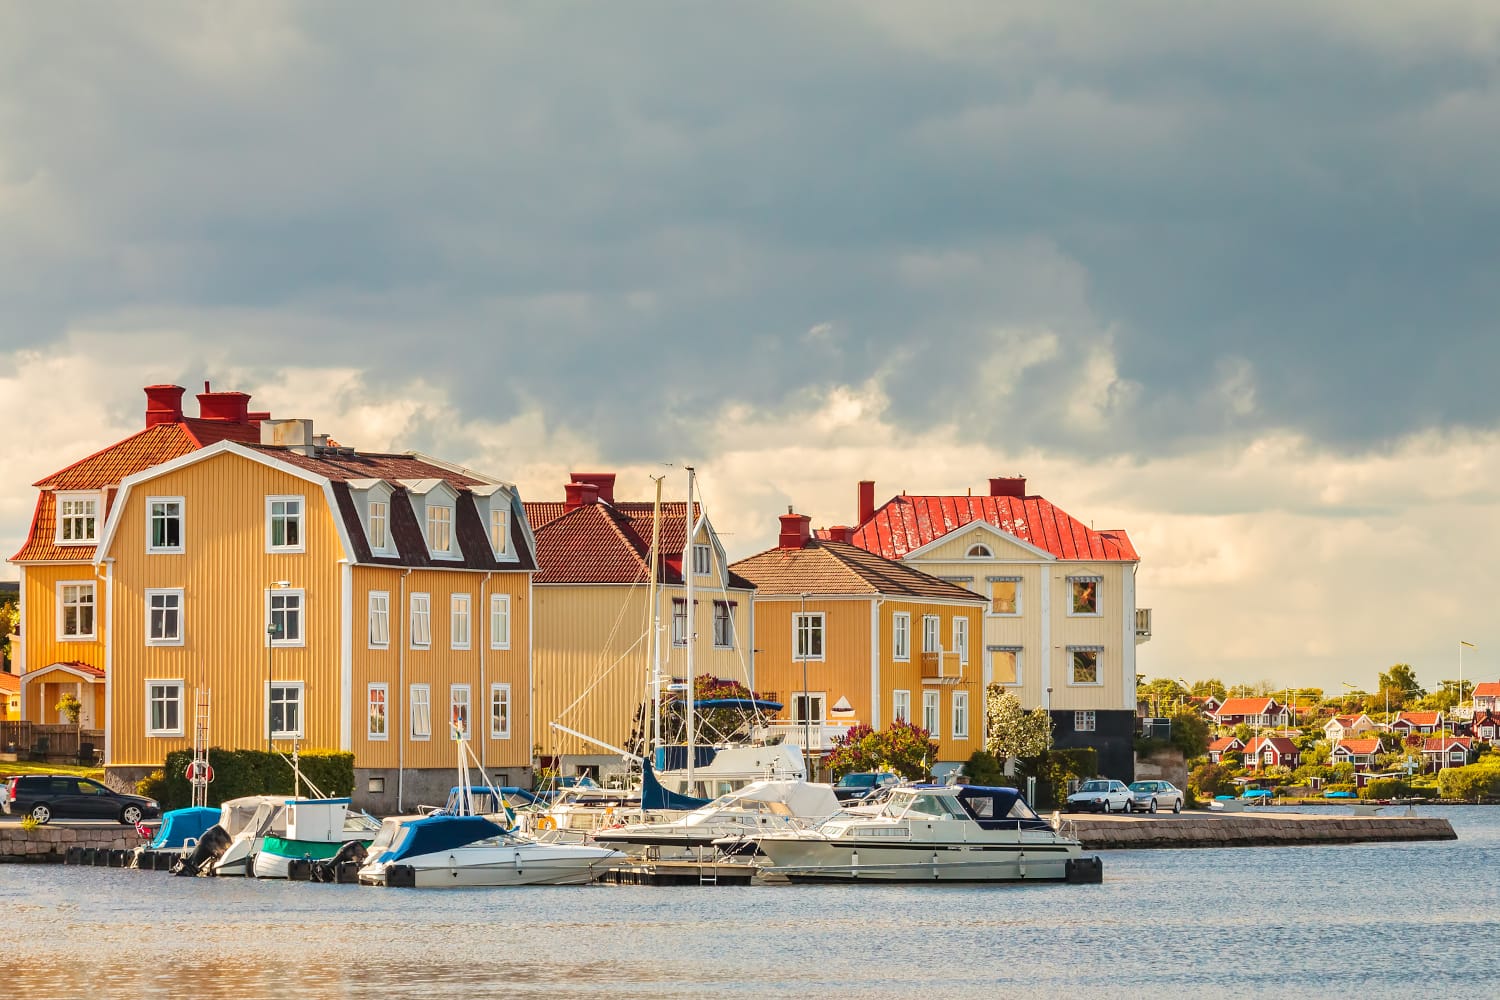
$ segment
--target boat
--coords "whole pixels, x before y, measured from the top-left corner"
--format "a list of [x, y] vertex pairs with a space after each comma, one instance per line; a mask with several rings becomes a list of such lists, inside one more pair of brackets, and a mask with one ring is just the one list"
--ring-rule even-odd
[[1102, 865], [1097, 858], [1084, 858], [1078, 840], [1066, 836], [1036, 814], [1014, 788], [961, 785], [920, 785], [897, 788], [876, 815], [839, 814], [810, 829], [770, 833], [756, 838], [757, 846], [771, 863], [766, 870], [794, 880], [905, 882], [988, 882], [1044, 880], [1093, 883], [1102, 879]]
[[644, 855], [651, 860], [696, 859], [702, 851], [716, 845], [730, 853], [754, 852], [756, 836], [778, 831], [797, 830], [840, 812], [840, 805], [830, 786], [794, 780], [761, 780], [729, 792], [674, 820], [628, 823], [594, 832], [595, 843], [616, 847], [634, 855]]
[[357, 842], [367, 847], [380, 828], [380, 823], [367, 815], [349, 810], [350, 798], [284, 799], [281, 809], [273, 811], [270, 823], [261, 832], [261, 844], [254, 854], [250, 869], [255, 878], [287, 878], [292, 861], [329, 861], [349, 842]]
[[184, 859], [186, 863], [182, 874], [210, 874], [222, 877], [249, 876], [255, 853], [259, 850], [265, 831], [269, 829], [286, 800], [285, 794], [246, 796], [228, 800], [221, 804], [219, 822], [203, 834], [196, 849]]
[[139, 867], [147, 855], [175, 852], [183, 856], [193, 850], [205, 832], [219, 821], [220, 809], [201, 806], [193, 806], [168, 811], [163, 814], [161, 823], [151, 840], [134, 849], [129, 867]]

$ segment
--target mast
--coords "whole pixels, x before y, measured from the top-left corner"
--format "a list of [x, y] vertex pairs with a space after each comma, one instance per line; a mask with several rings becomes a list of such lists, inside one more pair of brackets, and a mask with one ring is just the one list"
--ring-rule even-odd
[[686, 534], [682, 559], [682, 574], [685, 586], [686, 620], [685, 636], [686, 644], [687, 703], [686, 708], [687, 748], [686, 773], [686, 794], [694, 796], [695, 730], [695, 640], [694, 629], [695, 619], [693, 571], [692, 559], [694, 540], [695, 519], [693, 515], [694, 467], [687, 466], [688, 479], [687, 500], [685, 511]]
[[656, 487], [654, 504], [649, 574], [650, 596], [650, 614], [652, 631], [650, 683], [651, 699], [651, 735], [649, 748], [644, 756], [654, 761], [655, 748], [661, 744], [660, 721], [661, 666], [660, 578], [659, 573], [660, 549], [660, 524], [662, 485], [665, 476], [652, 477]]

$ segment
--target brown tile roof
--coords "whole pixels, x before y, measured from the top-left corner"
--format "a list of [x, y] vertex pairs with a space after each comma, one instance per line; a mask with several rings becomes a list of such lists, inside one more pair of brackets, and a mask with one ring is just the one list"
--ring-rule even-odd
[[955, 584], [930, 576], [904, 564], [888, 559], [849, 543], [812, 538], [801, 548], [773, 548], [735, 563], [732, 568], [753, 582], [759, 594], [858, 594], [902, 596], [987, 603], [986, 598]]
[[[526, 502], [525, 509], [537, 541], [538, 584], [584, 583], [649, 583], [649, 561], [653, 515], [653, 503], [593, 501], [568, 510], [564, 502]], [[681, 555], [687, 536], [685, 501], [662, 503], [659, 542], [662, 554], [659, 576], [667, 584], [682, 584]], [[754, 589], [749, 580], [731, 571], [727, 585], [736, 589]], [[695, 515], [701, 515], [701, 508], [694, 504]]]
[[306, 455], [282, 446], [255, 444], [256, 450], [289, 464], [337, 482], [355, 479], [384, 479], [393, 483], [403, 480], [440, 479], [459, 489], [464, 487], [483, 484], [486, 480], [461, 473], [410, 454], [391, 454], [348, 452], [326, 450], [314, 455]]
[[852, 543], [892, 559], [899, 559], [912, 551], [972, 522], [982, 521], [1065, 560], [1136, 560], [1140, 559], [1123, 530], [1095, 530], [1039, 496], [902, 496], [891, 498], [851, 534]]

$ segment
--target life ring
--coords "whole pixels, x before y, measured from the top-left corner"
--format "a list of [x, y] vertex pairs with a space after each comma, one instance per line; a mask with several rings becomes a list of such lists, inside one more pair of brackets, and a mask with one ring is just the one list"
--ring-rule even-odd
[[538, 821], [536, 825], [539, 830], [546, 831], [556, 830], [557, 825], [556, 821], [550, 816], [542, 816]]
[[214, 773], [211, 765], [204, 761], [190, 761], [185, 769], [184, 776], [190, 783], [202, 782], [206, 784], [213, 781]]

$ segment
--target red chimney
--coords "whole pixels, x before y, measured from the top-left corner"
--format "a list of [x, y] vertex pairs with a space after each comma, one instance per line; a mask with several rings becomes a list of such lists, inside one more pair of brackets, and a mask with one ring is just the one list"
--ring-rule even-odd
[[145, 425], [148, 429], [160, 424], [180, 422], [183, 417], [181, 403], [185, 391], [184, 387], [168, 384], [158, 384], [145, 387], [147, 402], [145, 417]]
[[788, 507], [788, 514], [778, 516], [781, 524], [778, 547], [784, 549], [800, 549], [806, 546], [811, 537], [810, 516], [793, 513], [792, 508]]
[[201, 419], [241, 424], [249, 424], [249, 416], [248, 405], [251, 395], [241, 392], [211, 392], [210, 383], [206, 381], [204, 392], [197, 395], [199, 403]]
[[571, 511], [583, 506], [596, 504], [599, 496], [599, 488], [595, 483], [574, 481], [565, 484], [565, 509]]
[[870, 480], [861, 480], [858, 485], [857, 513], [856, 526], [861, 526], [870, 520], [873, 515], [875, 506], [874, 501], [875, 482]]
[[835, 525], [827, 528], [827, 536], [830, 541], [849, 543], [852, 535], [852, 527], [841, 525]]
[[574, 472], [570, 473], [572, 482], [592, 485], [596, 487], [598, 499], [610, 504], [614, 504], [614, 489], [616, 477], [616, 473], [586, 473]]
[[1023, 475], [1015, 477], [998, 477], [989, 479], [991, 497], [1007, 497], [1024, 498], [1026, 494], [1026, 479]]

